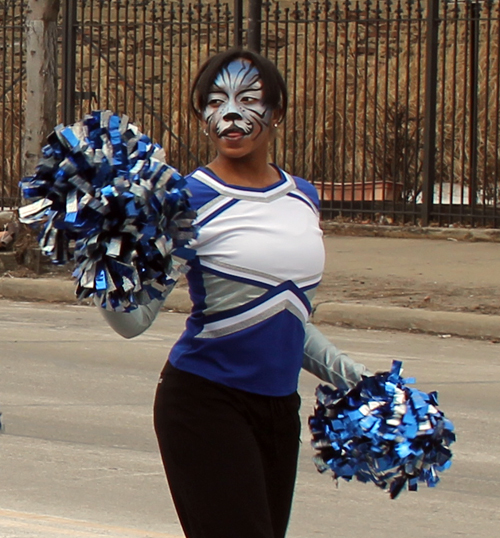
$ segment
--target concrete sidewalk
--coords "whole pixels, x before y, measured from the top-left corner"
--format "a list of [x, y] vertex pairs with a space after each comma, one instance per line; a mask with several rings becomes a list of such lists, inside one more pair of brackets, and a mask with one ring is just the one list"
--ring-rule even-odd
[[[323, 281], [317, 296], [317, 305], [314, 315], [315, 321], [347, 325], [362, 328], [377, 328], [420, 331], [444, 335], [453, 335], [496, 340], [500, 338], [500, 243], [493, 241], [479, 242], [459, 241], [452, 238], [444, 239], [428, 239], [327, 235], [325, 239], [327, 261]], [[489, 315], [475, 313], [482, 310], [493, 313]], [[420, 295], [422, 300], [409, 301]], [[357, 286], [359, 291], [353, 294], [352, 289]]]
[[[316, 298], [313, 318], [314, 322], [344, 325], [361, 328], [409, 330], [500, 341], [500, 243], [493, 241], [470, 242], [445, 239], [426, 239], [329, 235], [325, 236], [327, 262], [324, 277]], [[46, 278], [25, 279], [8, 277], [8, 273], [0, 281], [0, 298], [13, 300], [75, 303], [73, 283], [68, 279]], [[185, 285], [175, 289], [167, 301], [166, 308], [179, 312], [189, 312], [190, 304]], [[489, 303], [489, 314], [474, 313], [473, 304], [480, 304]], [[412, 301], [417, 296], [425, 297], [419, 302]], [[473, 301], [467, 313], [467, 303]]]

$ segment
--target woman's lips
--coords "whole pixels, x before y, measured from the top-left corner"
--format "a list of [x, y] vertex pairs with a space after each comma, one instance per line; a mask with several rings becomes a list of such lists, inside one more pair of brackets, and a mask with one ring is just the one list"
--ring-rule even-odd
[[224, 138], [231, 140], [237, 140], [241, 139], [244, 135], [242, 133], [238, 132], [232, 132], [224, 135]]
[[239, 140], [245, 136], [245, 133], [240, 129], [235, 128], [231, 128], [225, 130], [221, 133], [220, 138], [224, 138], [230, 140]]

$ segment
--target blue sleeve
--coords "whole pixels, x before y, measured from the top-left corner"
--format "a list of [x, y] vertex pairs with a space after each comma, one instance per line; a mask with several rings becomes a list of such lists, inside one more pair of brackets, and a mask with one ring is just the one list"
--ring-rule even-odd
[[314, 185], [302, 178], [294, 176], [294, 179], [296, 183], [297, 187], [301, 192], [307, 196], [316, 207], [319, 211], [319, 198], [318, 193]]
[[186, 176], [187, 187], [192, 195], [190, 199], [190, 204], [192, 209], [196, 210], [196, 211], [215, 198], [219, 195], [215, 190], [190, 175]]

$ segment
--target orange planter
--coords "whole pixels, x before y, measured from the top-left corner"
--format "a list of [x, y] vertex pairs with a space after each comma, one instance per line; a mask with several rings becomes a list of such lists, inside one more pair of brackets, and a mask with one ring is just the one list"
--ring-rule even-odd
[[398, 200], [401, 196], [403, 185], [399, 183], [395, 183], [391, 181], [376, 181], [363, 183], [362, 182], [348, 183], [326, 183], [322, 186], [321, 182], [315, 182], [314, 184], [321, 199], [325, 201], [373, 201]]

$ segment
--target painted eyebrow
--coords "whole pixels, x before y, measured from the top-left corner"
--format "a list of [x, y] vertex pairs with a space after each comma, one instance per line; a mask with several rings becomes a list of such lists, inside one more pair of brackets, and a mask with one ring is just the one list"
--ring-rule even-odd
[[245, 89], [241, 90], [242, 91], [263, 91], [263, 89], [262, 84], [257, 87], [255, 87], [258, 82], [258, 81], [253, 82], [253, 83], [246, 86]]
[[[261, 82], [257, 88], [255, 85], [262, 81], [258, 75], [254, 79], [254, 80], [248, 83], [244, 83], [246, 87], [238, 92], [239, 93], [247, 91], [263, 91], [263, 86]], [[220, 86], [214, 83], [208, 92], [208, 95], [215, 93], [221, 93], [227, 96], [227, 92]]]

